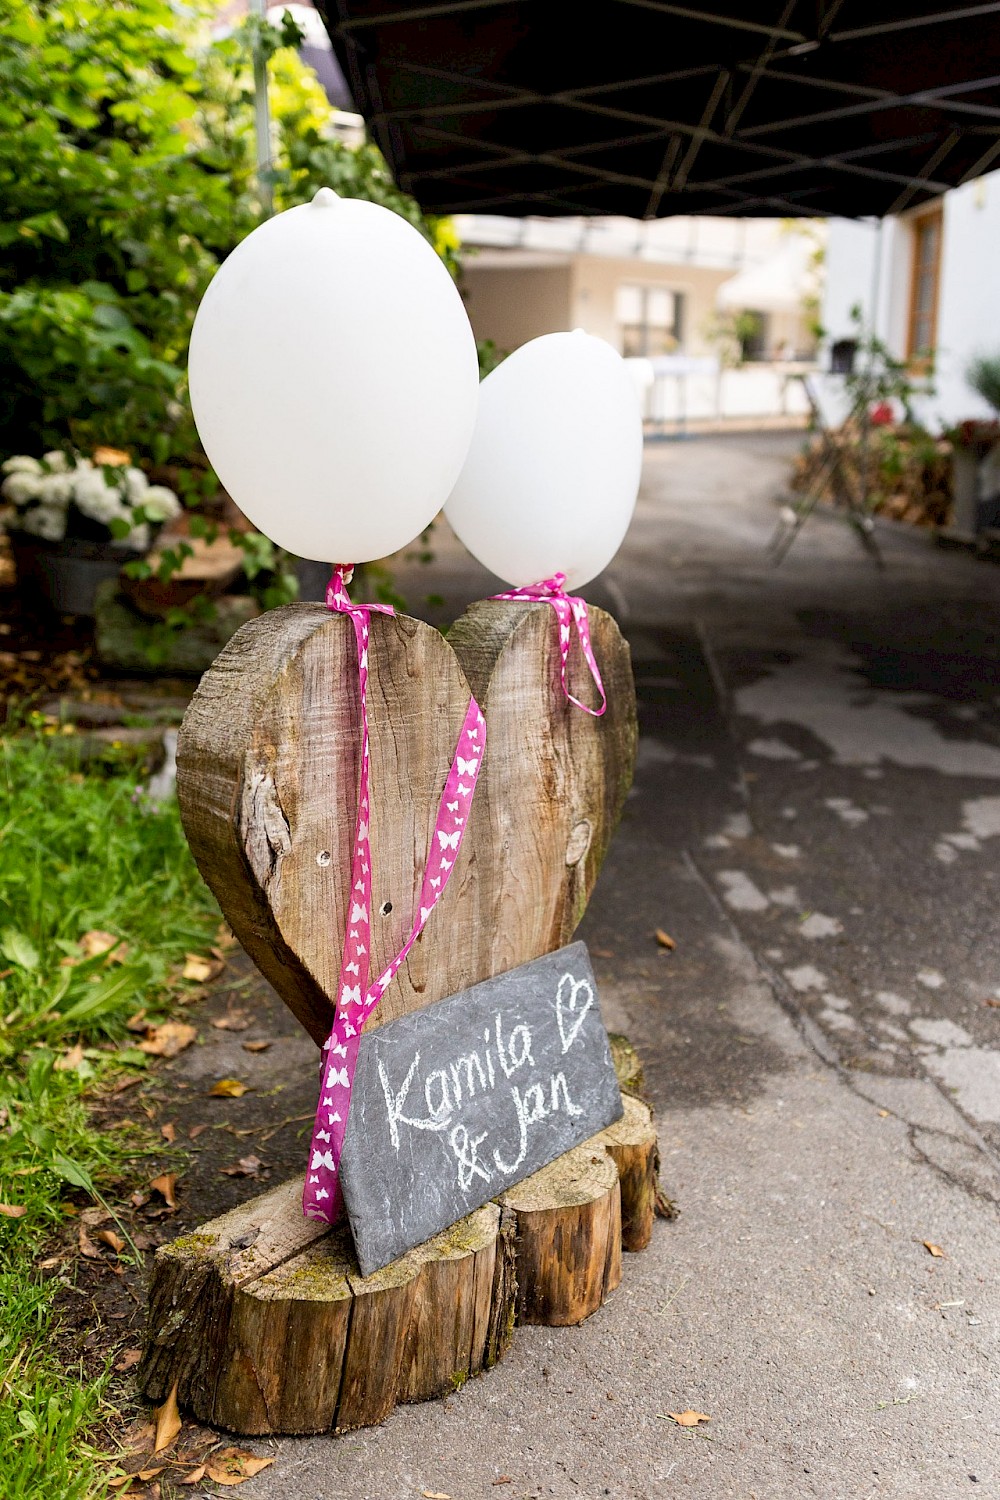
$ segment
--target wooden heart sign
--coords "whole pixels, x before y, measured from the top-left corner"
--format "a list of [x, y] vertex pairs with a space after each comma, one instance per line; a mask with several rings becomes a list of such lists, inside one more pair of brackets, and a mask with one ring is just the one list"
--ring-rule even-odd
[[[598, 720], [568, 704], [560, 684], [557, 630], [550, 606], [487, 601], [472, 606], [445, 638], [432, 627], [406, 616], [371, 615], [368, 691], [372, 807], [370, 825], [373, 878], [372, 973], [379, 973], [403, 944], [412, 920], [441, 793], [472, 690], [487, 719], [487, 748], [466, 836], [446, 890], [429, 923], [367, 1024], [368, 1030], [567, 944], [585, 909], [631, 780], [636, 741], [635, 703], [628, 649], [610, 615], [590, 610], [591, 637], [607, 691], [608, 712]], [[319, 605], [300, 604], [269, 612], [241, 628], [202, 679], [183, 723], [178, 742], [178, 791], [184, 827], [198, 865], [241, 944], [317, 1043], [327, 1040], [334, 1014], [357, 810], [361, 744], [356, 646], [350, 620]]]

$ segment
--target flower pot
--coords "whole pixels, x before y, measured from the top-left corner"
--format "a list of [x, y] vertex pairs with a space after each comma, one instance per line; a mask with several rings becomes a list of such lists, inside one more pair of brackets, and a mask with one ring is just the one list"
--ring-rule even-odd
[[122, 565], [138, 556], [134, 550], [119, 543], [66, 538], [58, 542], [50, 542], [18, 532], [11, 532], [9, 538], [16, 568], [19, 587], [44, 606], [56, 613], [93, 616], [97, 587], [108, 578], [117, 579]]

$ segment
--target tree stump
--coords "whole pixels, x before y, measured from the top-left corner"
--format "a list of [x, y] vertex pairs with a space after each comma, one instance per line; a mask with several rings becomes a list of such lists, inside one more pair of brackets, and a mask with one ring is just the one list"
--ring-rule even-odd
[[245, 1434], [341, 1432], [382, 1422], [397, 1404], [444, 1396], [502, 1357], [509, 1343], [514, 1319], [513, 1220], [492, 1203], [369, 1278], [360, 1276], [346, 1229], [330, 1230], [301, 1216], [301, 1177], [279, 1187], [165, 1247], [157, 1254], [150, 1292], [147, 1344], [139, 1375], [139, 1386], [152, 1401], [162, 1401], [175, 1385], [179, 1401], [200, 1420]]
[[597, 1310], [622, 1279], [623, 1225], [640, 1225], [627, 1249], [648, 1244], [655, 1184], [655, 1139], [648, 1106], [625, 1097], [625, 1117], [457, 1224], [367, 1279], [358, 1270], [347, 1233], [301, 1217], [302, 1178], [284, 1184], [159, 1250], [154, 1262], [145, 1353], [139, 1372], [139, 1386], [149, 1399], [160, 1403], [176, 1384], [178, 1400], [199, 1419], [247, 1435], [344, 1431], [383, 1422], [397, 1404], [440, 1398], [503, 1358], [517, 1323], [577, 1324]]
[[576, 1325], [596, 1311], [621, 1279], [621, 1197], [616, 1165], [607, 1151], [599, 1148], [600, 1135], [591, 1142], [571, 1150], [505, 1193], [500, 1201], [513, 1212], [516, 1220], [516, 1258], [518, 1273], [517, 1322], [561, 1326]]
[[612, 1157], [618, 1170], [621, 1196], [621, 1240], [623, 1249], [632, 1252], [643, 1251], [650, 1242], [656, 1209], [659, 1160], [657, 1137], [651, 1111], [648, 1105], [628, 1094], [623, 1094], [624, 1116], [595, 1137]]

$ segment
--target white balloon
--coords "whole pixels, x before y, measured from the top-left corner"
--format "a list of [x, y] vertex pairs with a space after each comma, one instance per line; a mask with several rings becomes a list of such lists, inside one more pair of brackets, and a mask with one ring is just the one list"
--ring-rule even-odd
[[636, 390], [624, 361], [607, 342], [580, 331], [540, 336], [516, 350], [487, 377], [480, 389], [479, 413], [469, 453], [444, 511], [457, 536], [481, 563], [514, 586], [524, 586], [563, 571], [569, 586], [581, 586], [606, 567], [620, 547], [634, 510], [642, 462], [642, 421]]
[[193, 326], [188, 382], [196, 425], [208, 457], [225, 488], [255, 526], [277, 543], [304, 558], [341, 563], [363, 562], [387, 555], [413, 540], [439, 511], [463, 463], [473, 431], [478, 397], [478, 366], [474, 339], [460, 295], [440, 258], [417, 230], [393, 212], [364, 200], [342, 199], [325, 187], [310, 203], [281, 213], [257, 228], [223, 263], [205, 294]]

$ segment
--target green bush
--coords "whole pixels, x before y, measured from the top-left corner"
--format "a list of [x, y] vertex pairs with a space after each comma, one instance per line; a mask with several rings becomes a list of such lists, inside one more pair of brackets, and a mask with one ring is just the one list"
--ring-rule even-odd
[[5, 0], [0, 37], [0, 376], [6, 397], [0, 417], [0, 455], [106, 442], [164, 460], [189, 456], [196, 442], [185, 399], [184, 372], [189, 332], [200, 297], [222, 259], [262, 220], [255, 165], [252, 52], [255, 42], [271, 53], [269, 93], [277, 149], [269, 184], [278, 210], [309, 199], [320, 185], [382, 203], [409, 218], [453, 264], [455, 245], [448, 221], [425, 220], [415, 202], [396, 188], [378, 151], [371, 144], [352, 149], [334, 136], [332, 109], [317, 81], [275, 29], [251, 19], [226, 40], [211, 40], [212, 7], [157, 0]]

